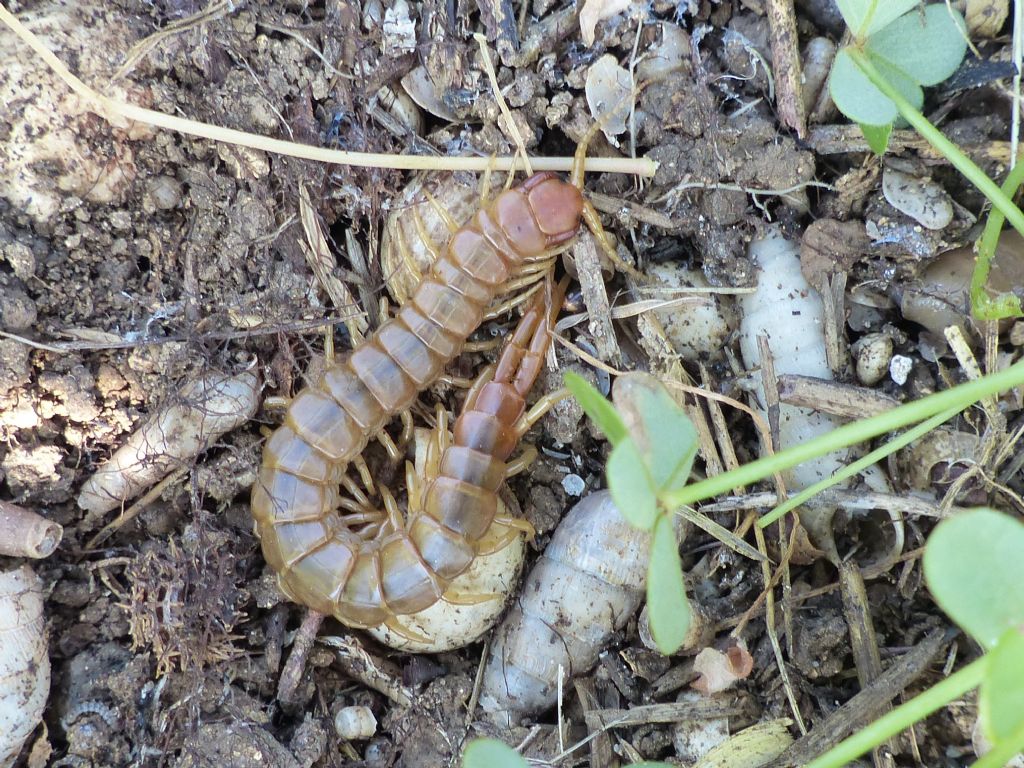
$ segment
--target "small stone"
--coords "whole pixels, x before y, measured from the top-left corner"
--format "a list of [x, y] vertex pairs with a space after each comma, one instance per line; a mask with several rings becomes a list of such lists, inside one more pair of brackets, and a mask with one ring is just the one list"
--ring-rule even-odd
[[36, 263], [35, 256], [29, 247], [22, 243], [15, 242], [5, 246], [3, 252], [3, 256], [10, 265], [17, 277], [22, 280], [27, 280], [35, 275]]
[[345, 740], [358, 740], [370, 738], [376, 733], [377, 722], [371, 710], [365, 706], [351, 706], [342, 708], [335, 717], [335, 728], [339, 737]]
[[895, 383], [901, 386], [905, 384], [913, 367], [913, 362], [911, 358], [901, 355], [895, 355], [892, 359], [889, 366], [890, 376]]
[[919, 177], [887, 166], [883, 174], [882, 189], [885, 199], [895, 208], [913, 219], [926, 229], [937, 230], [942, 229], [953, 221], [954, 211], [950, 197], [941, 186], [929, 178]]
[[893, 352], [893, 340], [887, 333], [872, 333], [864, 336], [855, 343], [852, 350], [856, 360], [856, 374], [861, 383], [867, 386], [872, 386], [882, 380], [888, 371]]
[[576, 474], [567, 474], [562, 481], [563, 488], [569, 496], [577, 497], [581, 496], [586, 487], [583, 478]]
[[143, 199], [143, 207], [145, 211], [151, 213], [157, 210], [169, 210], [175, 208], [180, 204], [183, 192], [182, 184], [170, 176], [162, 175], [153, 178], [147, 184]]
[[17, 287], [12, 286], [5, 288], [0, 288], [0, 327], [12, 332], [24, 331], [30, 328], [37, 322], [37, 311], [35, 303], [24, 291]]

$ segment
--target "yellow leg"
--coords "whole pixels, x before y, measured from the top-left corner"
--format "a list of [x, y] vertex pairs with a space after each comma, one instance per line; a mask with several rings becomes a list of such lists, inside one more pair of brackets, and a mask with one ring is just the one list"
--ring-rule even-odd
[[502, 338], [493, 338], [495, 339], [467, 342], [463, 346], [462, 351], [465, 353], [476, 353], [494, 350], [502, 345]]
[[532, 446], [528, 446], [523, 449], [521, 454], [514, 459], [506, 463], [506, 478], [514, 476], [524, 470], [536, 460], [538, 453], [536, 449]]
[[280, 396], [272, 396], [265, 398], [263, 404], [264, 410], [276, 411], [285, 410], [291, 401], [291, 398]]
[[598, 245], [615, 267], [615, 268], [637, 280], [645, 281], [649, 279], [641, 272], [621, 258], [605, 232], [598, 213], [591, 203], [585, 199], [583, 210], [583, 219], [594, 236]]
[[415, 427], [413, 417], [411, 411], [407, 410], [401, 413], [401, 419], [403, 427], [399, 440], [402, 446], [408, 446], [413, 438]]
[[485, 385], [493, 380], [495, 372], [497, 368], [497, 364], [490, 364], [483, 369], [474, 382], [467, 395], [463, 408], [464, 411], [468, 410], [473, 407], [480, 392]]
[[385, 626], [396, 634], [412, 642], [427, 644], [431, 642], [430, 638], [414, 630], [410, 627], [400, 622], [396, 615], [384, 622]]
[[524, 535], [529, 542], [535, 537], [535, 530], [529, 522], [523, 519], [507, 517], [497, 517], [483, 538], [476, 543], [476, 550], [479, 555], [488, 555], [500, 551], [506, 547], [520, 535]]
[[527, 541], [532, 541], [536, 535], [536, 530], [532, 524], [524, 518], [520, 518], [504, 516], [497, 516], [494, 521], [495, 524], [508, 528], [514, 531], [516, 535], [523, 534]]
[[443, 374], [436, 379], [437, 383], [446, 384], [457, 388], [468, 389], [473, 386], [474, 380], [463, 377], [457, 377], [447, 374]]
[[375, 494], [375, 487], [372, 475], [366, 462], [361, 455], [352, 461], [363, 483], [364, 487], [369, 494]]
[[397, 502], [394, 496], [386, 486], [380, 485], [378, 489], [384, 505], [389, 528], [395, 532], [405, 530], [405, 519]]
[[497, 305], [491, 305], [485, 313], [484, 319], [493, 319], [507, 313], [530, 300], [540, 287], [539, 281], [530, 288]]
[[465, 606], [475, 605], [503, 598], [505, 595], [498, 593], [466, 593], [455, 590], [450, 587], [445, 592], [441, 599], [445, 602], [452, 605]]
[[391, 437], [386, 431], [382, 430], [375, 437], [387, 453], [392, 463], [398, 463], [404, 457], [402, 452]]
[[408, 272], [413, 281], [417, 283], [421, 281], [423, 276], [421, 271], [413, 256], [402, 227], [396, 227], [396, 234], [398, 238], [399, 249], [401, 253], [403, 265]]
[[479, 193], [481, 208], [486, 207], [489, 201], [491, 188], [492, 171], [496, 155], [492, 154], [489, 162], [483, 173]]
[[458, 224], [451, 215], [449, 211], [443, 206], [439, 202], [429, 191], [424, 190], [425, 196], [437, 215], [444, 222], [450, 233], [454, 234], [459, 228]]
[[431, 255], [431, 263], [437, 260], [441, 253], [441, 246], [436, 243], [430, 235], [417, 207], [414, 206], [411, 210], [412, 217], [419, 237], [424, 246]]
[[515, 426], [515, 433], [520, 438], [555, 405], [571, 396], [571, 392], [565, 388], [561, 388], [542, 397], [518, 421]]
[[373, 510], [368, 511], [362, 508], [350, 499], [343, 499], [339, 506], [352, 513], [344, 515], [344, 523], [348, 526], [378, 524], [381, 522], [381, 515], [379, 511]]
[[371, 506], [368, 498], [351, 477], [346, 474], [342, 479], [341, 483], [346, 492], [362, 507], [367, 508]]

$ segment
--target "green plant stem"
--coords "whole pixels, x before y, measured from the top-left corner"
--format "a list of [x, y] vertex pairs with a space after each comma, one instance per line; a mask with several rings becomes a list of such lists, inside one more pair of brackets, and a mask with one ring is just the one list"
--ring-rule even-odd
[[952, 142], [948, 139], [922, 114], [915, 109], [886, 79], [863, 52], [855, 47], [850, 47], [847, 52], [868, 79], [887, 97], [894, 103], [901, 114], [923, 137], [990, 200], [994, 207], [1000, 211], [1017, 231], [1024, 237], [1024, 214], [996, 184]]
[[909, 430], [859, 459], [841, 468], [832, 475], [792, 496], [759, 519], [758, 525], [763, 528], [776, 521], [789, 511], [804, 503], [815, 495], [844, 480], [855, 475], [867, 467], [872, 465], [908, 444], [957, 415], [963, 409], [956, 407], [942, 412]]
[[[977, 261], [972, 277], [970, 289], [972, 309], [976, 317], [983, 320], [1000, 319], [1004, 317], [1019, 316], [1021, 312], [1020, 300], [1010, 292], [993, 297], [984, 292], [991, 269], [991, 263], [1006, 219], [1000, 210], [993, 208], [989, 213], [984, 230], [978, 242]], [[1024, 162], [1017, 162], [1001, 186], [1002, 191], [1009, 197], [1013, 196], [1024, 181]]]
[[1009, 737], [1004, 739], [995, 745], [977, 761], [970, 768], [1000, 768], [1010, 762], [1011, 759], [1024, 750], [1024, 724]]
[[1014, 387], [1024, 382], [1024, 360], [1004, 370], [906, 404], [887, 412], [842, 426], [827, 434], [770, 456], [766, 456], [737, 468], [663, 495], [662, 500], [667, 508], [672, 509], [726, 493], [733, 488], [751, 484], [775, 473], [784, 471], [803, 462], [873, 438], [879, 435], [923, 420], [952, 409], [962, 409], [982, 398]]
[[867, 726], [806, 765], [805, 768], [840, 768], [884, 741], [928, 716], [981, 683], [986, 667], [986, 657], [983, 656]]

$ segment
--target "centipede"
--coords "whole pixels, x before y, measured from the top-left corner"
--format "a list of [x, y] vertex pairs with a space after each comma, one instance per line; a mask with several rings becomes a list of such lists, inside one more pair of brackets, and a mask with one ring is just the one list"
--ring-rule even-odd
[[603, 249], [615, 259], [615, 250], [605, 236], [596, 209], [583, 197], [583, 170], [587, 144], [600, 126], [595, 124], [579, 144], [569, 181], [551, 173], [538, 173], [496, 195], [461, 226], [452, 226], [451, 236], [407, 302], [362, 343], [330, 363], [315, 382], [298, 392], [288, 405], [282, 423], [267, 440], [250, 504], [265, 560], [276, 573], [280, 588], [292, 600], [358, 629], [382, 625], [409, 636], [399, 617], [421, 611], [440, 600], [459, 599], [445, 592], [452, 579], [462, 573], [491, 538], [486, 535], [497, 514], [495, 492], [508, 472], [505, 463], [521, 434], [514, 426], [522, 414], [525, 396], [540, 370], [540, 351], [546, 347], [551, 313], [536, 299], [507, 346], [492, 379], [473, 392], [467, 410], [455, 424], [455, 441], [441, 461], [441, 475], [430, 484], [418, 508], [403, 518], [392, 499], [385, 498], [388, 519], [372, 526], [342, 492], [349, 464], [368, 474], [360, 456], [372, 439], [388, 440], [383, 429], [396, 416], [405, 415], [420, 392], [435, 382], [483, 320], [488, 309], [523, 272], [550, 276], [555, 257], [567, 248], [585, 222]]

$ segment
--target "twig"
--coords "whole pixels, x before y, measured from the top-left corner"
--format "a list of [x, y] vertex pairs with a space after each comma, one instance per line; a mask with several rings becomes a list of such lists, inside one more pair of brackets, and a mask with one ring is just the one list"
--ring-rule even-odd
[[795, 742], [778, 758], [770, 764], [771, 768], [806, 765], [812, 757], [819, 755], [851, 733], [876, 719], [898, 693], [904, 690], [924, 672], [950, 638], [943, 629], [933, 631], [913, 649], [897, 660], [871, 685], [861, 691], [835, 711], [812, 731]]
[[299, 703], [296, 699], [299, 684], [302, 678], [308, 657], [315, 641], [317, 633], [326, 615], [307, 608], [302, 622], [294, 638], [292, 649], [280, 676], [278, 685], [277, 698], [282, 704], [291, 705]]
[[[306, 145], [212, 125], [167, 114], [112, 99], [99, 93], [74, 76], [56, 56], [6, 8], [0, 5], [0, 19], [40, 56], [49, 67], [98, 114], [117, 128], [125, 128], [133, 121], [202, 138], [298, 158], [342, 165], [410, 170], [484, 171], [489, 168], [502, 171], [526, 168], [523, 160], [516, 157], [487, 158], [481, 157], [429, 157], [343, 151]], [[587, 158], [586, 171], [628, 173], [644, 176], [653, 176], [657, 165], [648, 159], [614, 158]], [[570, 171], [574, 159], [568, 157], [534, 158], [532, 163], [535, 170]]]
[[777, 86], [776, 102], [782, 123], [795, 130], [801, 140], [807, 133], [805, 106], [802, 89], [802, 74], [794, 4], [789, 0], [767, 0], [766, 8], [770, 29], [772, 58]]

